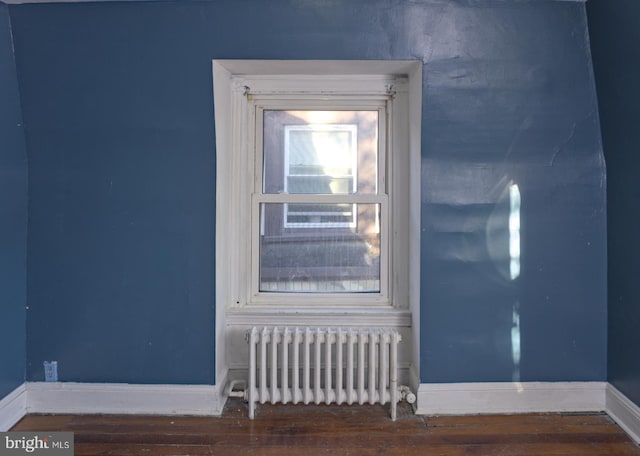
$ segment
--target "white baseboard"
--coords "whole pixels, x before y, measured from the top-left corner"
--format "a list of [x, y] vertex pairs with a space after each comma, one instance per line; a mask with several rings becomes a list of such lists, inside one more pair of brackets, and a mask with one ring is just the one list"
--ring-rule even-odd
[[611, 384], [607, 384], [606, 389], [606, 411], [611, 418], [637, 443], [640, 444], [640, 407], [633, 402]]
[[464, 383], [442, 384], [420, 384], [417, 395], [417, 414], [430, 415], [502, 414], [545, 412], [592, 412], [605, 410], [605, 392], [606, 382], [534, 382], [506, 383]]
[[22, 384], [17, 388], [6, 396], [0, 401], [0, 432], [6, 432], [22, 418], [26, 413], [26, 404], [27, 398], [25, 384]]
[[[631, 438], [640, 444], [640, 408], [609, 383], [603, 382], [527, 382], [523, 383], [480, 383], [420, 384], [417, 390], [417, 415], [455, 415], [509, 413], [595, 412], [606, 411]], [[6, 432], [27, 413], [138, 414], [191, 415], [220, 415], [226, 402], [225, 381], [220, 387], [213, 385], [145, 385], [92, 383], [24, 383], [0, 401], [0, 432]]]
[[221, 415], [225, 403], [224, 388], [213, 385], [151, 385], [100, 383], [44, 382], [26, 383], [26, 413], [66, 413], [89, 414], [151, 414], [174, 415]]

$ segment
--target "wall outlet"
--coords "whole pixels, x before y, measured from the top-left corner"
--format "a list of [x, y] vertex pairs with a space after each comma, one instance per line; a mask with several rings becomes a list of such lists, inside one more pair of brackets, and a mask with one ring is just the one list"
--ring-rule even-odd
[[58, 380], [57, 361], [44, 361], [44, 365], [45, 379], [46, 382], [57, 382]]

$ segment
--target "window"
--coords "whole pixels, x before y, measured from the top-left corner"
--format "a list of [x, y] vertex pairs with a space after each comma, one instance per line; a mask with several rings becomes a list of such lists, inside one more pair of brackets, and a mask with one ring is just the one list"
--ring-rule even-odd
[[385, 168], [385, 135], [379, 133], [386, 128], [386, 100], [354, 100], [343, 104], [350, 109], [335, 109], [342, 99], [331, 97], [322, 101], [299, 99], [295, 110], [286, 109], [291, 100], [265, 99], [257, 96], [253, 98], [256, 116], [256, 162], [260, 168], [256, 172], [254, 194], [256, 218], [260, 228], [253, 230], [255, 253], [257, 293], [340, 293], [360, 293], [381, 294], [386, 292], [387, 255], [382, 251], [382, 242], [387, 243], [387, 197], [384, 184]]
[[[229, 154], [217, 157], [217, 270], [225, 271], [223, 283], [217, 282], [217, 296], [230, 301], [230, 309], [277, 312], [285, 306], [295, 309], [365, 309], [370, 308], [409, 309], [409, 99], [408, 72], [422, 67], [416, 62], [357, 62], [353, 63], [333, 62], [275, 63], [275, 68], [287, 69], [293, 67], [305, 70], [301, 73], [274, 72], [271, 68], [253, 75], [246, 68], [272, 64], [224, 61], [217, 73], [214, 63], [214, 80], [228, 81], [229, 98], [223, 98], [225, 92], [216, 91], [216, 144], [230, 144]], [[335, 74], [327, 73], [326, 65], [343, 68]], [[378, 67], [391, 70], [376, 73]]]
[[362, 96], [346, 99], [340, 95], [325, 95], [320, 99], [312, 94], [298, 94], [293, 98], [270, 94], [254, 94], [248, 105], [249, 114], [255, 122], [249, 133], [253, 143], [252, 152], [255, 167], [251, 222], [252, 252], [252, 297], [255, 302], [279, 300], [285, 301], [293, 294], [324, 300], [329, 294], [351, 302], [371, 298], [375, 301], [387, 301], [389, 265], [388, 211], [389, 207], [386, 180], [386, 139], [388, 94]]

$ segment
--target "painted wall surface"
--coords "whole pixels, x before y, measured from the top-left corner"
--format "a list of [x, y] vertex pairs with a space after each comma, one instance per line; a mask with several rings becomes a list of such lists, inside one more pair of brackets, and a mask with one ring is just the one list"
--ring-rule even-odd
[[638, 176], [640, 172], [640, 157], [637, 152], [640, 145], [640, 132], [637, 127], [640, 117], [640, 62], [640, 21], [640, 3], [633, 0], [618, 0], [612, 1], [590, 0], [588, 4], [589, 31], [597, 86], [604, 151], [607, 163], [608, 267], [608, 374], [610, 382], [636, 403], [640, 405], [640, 358], [638, 354], [640, 347], [640, 285], [637, 279], [640, 274], [640, 242], [638, 238], [638, 217], [640, 213], [640, 191], [638, 185]]
[[0, 348], [0, 399], [23, 383], [25, 378], [26, 342], [26, 270], [27, 248], [26, 244], [27, 226], [27, 160], [15, 62], [14, 58], [9, 11], [6, 5], [0, 3]]
[[244, 1], [21, 5], [11, 6], [30, 155], [29, 302], [28, 379], [42, 379], [42, 360], [58, 359], [62, 380], [170, 383], [212, 382], [213, 348], [215, 135], [213, 120], [211, 59], [417, 59], [423, 61], [421, 372], [422, 382], [606, 379], [606, 323], [604, 173], [584, 9], [582, 3], [545, 1], [423, 1], [373, 0], [335, 1]]

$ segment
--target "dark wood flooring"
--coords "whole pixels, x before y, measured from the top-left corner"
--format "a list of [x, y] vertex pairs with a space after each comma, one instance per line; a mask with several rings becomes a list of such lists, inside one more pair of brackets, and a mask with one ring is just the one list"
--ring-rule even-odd
[[262, 405], [258, 407], [255, 421], [247, 419], [247, 406], [240, 400], [230, 400], [222, 417], [145, 416], [115, 415], [29, 415], [16, 424], [14, 431], [71, 431], [75, 433], [75, 455], [235, 455], [355, 455], [359, 456], [376, 455], [579, 455], [640, 455], [640, 448], [605, 414], [543, 414], [431, 417], [414, 416], [408, 405], [400, 404], [396, 423], [390, 420], [386, 408], [379, 406], [303, 406]]

